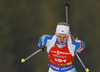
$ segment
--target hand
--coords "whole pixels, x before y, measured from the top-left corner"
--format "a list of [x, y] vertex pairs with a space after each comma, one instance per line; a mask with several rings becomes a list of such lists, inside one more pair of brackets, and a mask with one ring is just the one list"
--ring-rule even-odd
[[42, 51], [44, 51], [45, 50], [45, 46], [43, 49], [42, 47]]
[[38, 47], [41, 49], [45, 48], [44, 47], [44, 45], [40, 43], [38, 43]]

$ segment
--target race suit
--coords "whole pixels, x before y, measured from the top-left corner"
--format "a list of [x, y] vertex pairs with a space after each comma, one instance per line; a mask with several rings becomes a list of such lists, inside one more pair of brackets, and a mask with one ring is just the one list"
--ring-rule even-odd
[[[76, 72], [76, 70], [74, 66], [74, 61], [73, 63], [74, 55], [73, 57], [68, 48], [68, 46], [67, 39], [66, 42], [64, 44], [60, 44], [57, 40], [57, 38], [55, 43], [51, 48], [48, 53], [48, 59], [49, 63], [48, 64], [50, 67], [48, 72]], [[81, 53], [85, 47], [85, 45], [84, 41], [80, 40], [76, 40], [72, 38], [71, 37], [72, 45], [74, 52], [79, 53]], [[38, 45], [39, 48], [42, 49], [44, 48], [44, 45], [48, 47], [48, 46], [50, 42], [53, 37], [53, 35], [42, 35], [39, 40]]]

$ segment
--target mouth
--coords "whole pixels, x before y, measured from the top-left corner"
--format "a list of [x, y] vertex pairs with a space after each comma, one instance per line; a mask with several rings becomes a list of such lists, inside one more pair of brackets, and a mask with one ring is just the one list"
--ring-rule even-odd
[[59, 42], [62, 44], [65, 42], [61, 41]]

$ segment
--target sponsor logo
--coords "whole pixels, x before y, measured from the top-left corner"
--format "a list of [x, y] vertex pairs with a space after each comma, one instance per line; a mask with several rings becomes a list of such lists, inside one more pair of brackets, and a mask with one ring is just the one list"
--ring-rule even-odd
[[65, 64], [67, 65], [71, 65], [73, 63], [71, 62], [67, 63]]
[[51, 51], [49, 52], [56, 53], [57, 55], [61, 54], [68, 55], [72, 54], [70, 53], [58, 51]]
[[64, 67], [60, 67], [53, 65], [49, 63], [49, 66], [53, 69], [60, 72], [61, 71], [66, 71], [73, 68], [74, 66], [73, 65]]
[[52, 46], [55, 47], [55, 46], [56, 45]]
[[63, 30], [60, 32], [64, 32], [64, 30]]
[[54, 57], [65, 58], [67, 58], [67, 56], [61, 56], [53, 54]]

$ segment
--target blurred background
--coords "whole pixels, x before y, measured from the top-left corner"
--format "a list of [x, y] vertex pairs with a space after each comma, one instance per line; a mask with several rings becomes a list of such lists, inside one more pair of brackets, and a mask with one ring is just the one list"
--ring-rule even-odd
[[[71, 32], [74, 37], [77, 37], [82, 40], [85, 41], [86, 45], [86, 47], [83, 52], [84, 53], [79, 54], [79, 55], [86, 67], [90, 68], [90, 72], [100, 72], [100, 55], [99, 51], [100, 43], [100, 31], [99, 33], [100, 29], [100, 0], [0, 0], [0, 72], [48, 72], [48, 55], [45, 51], [37, 54], [28, 60], [24, 63], [21, 63], [20, 59], [25, 58], [37, 50], [38, 50], [37, 44], [38, 44], [39, 37], [44, 34], [53, 35], [55, 32], [55, 30], [57, 23], [64, 21], [65, 22], [66, 21], [65, 6], [65, 2], [71, 2], [71, 5], [69, 11], [69, 23], [71, 27]], [[76, 56], [74, 62], [75, 62], [75, 66], [78, 72], [85, 72], [84, 69], [80, 63]]]

